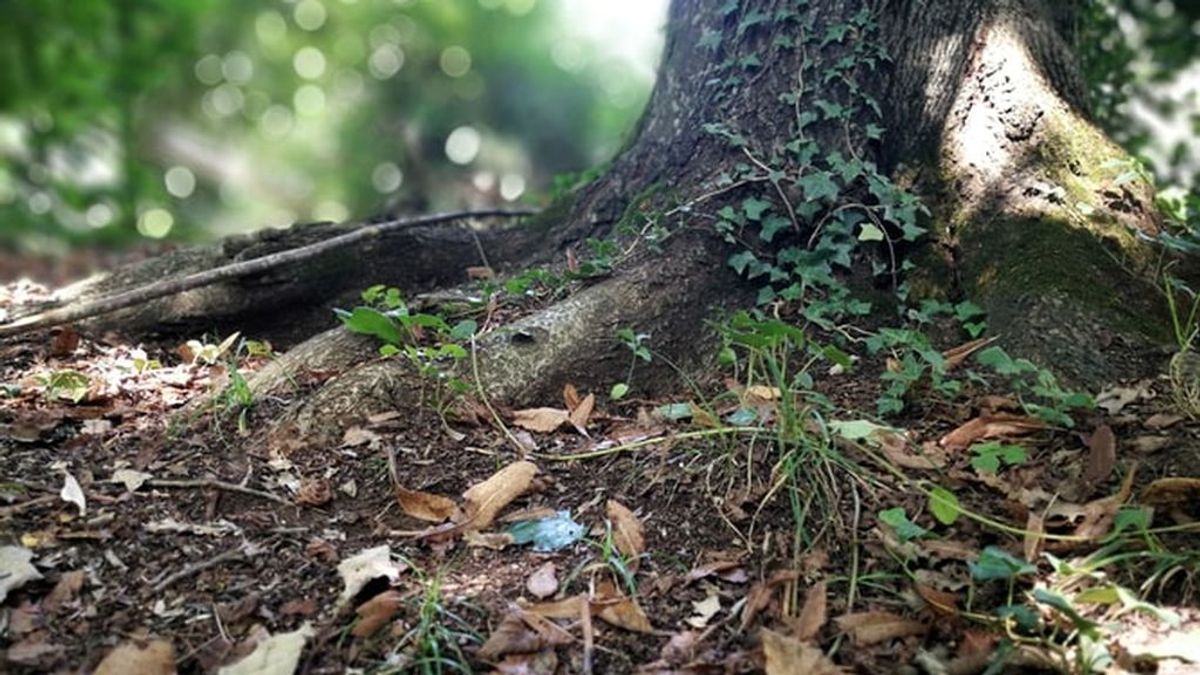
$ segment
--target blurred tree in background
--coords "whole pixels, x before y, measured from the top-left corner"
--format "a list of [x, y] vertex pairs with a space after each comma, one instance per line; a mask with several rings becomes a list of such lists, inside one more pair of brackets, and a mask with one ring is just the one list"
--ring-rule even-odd
[[554, 176], [588, 169], [613, 155], [648, 97], [666, 0], [615, 3], [642, 18], [636, 27], [596, 25], [621, 16], [567, 0], [92, 0], [24, 0], [4, 3], [6, 17], [0, 24], [0, 243], [48, 252], [76, 242], [126, 243], [149, 238], [195, 239], [300, 221], [359, 217], [511, 201], [548, 189]]
[[[527, 199], [552, 188], [554, 176], [595, 166], [614, 154], [650, 92], [657, 35], [666, 0], [268, 0], [6, 0], [0, 30], [0, 244], [49, 253], [78, 242], [124, 244], [148, 238], [198, 239], [299, 221], [351, 218]], [[1200, 4], [1192, 0], [1078, 0], [1089, 8], [1076, 33], [1100, 123], [1154, 170], [1175, 218], [1195, 221], [1200, 170]], [[601, 16], [617, 20], [607, 33], [594, 31]]]

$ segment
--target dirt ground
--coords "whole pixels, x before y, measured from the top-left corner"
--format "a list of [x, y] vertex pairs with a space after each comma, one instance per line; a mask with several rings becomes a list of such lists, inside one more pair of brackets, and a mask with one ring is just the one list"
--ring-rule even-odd
[[[749, 672], [985, 672], [1085, 672], [1084, 661], [1130, 672], [1184, 673], [1200, 669], [1200, 611], [1195, 610], [1200, 424], [1177, 414], [1165, 380], [1117, 383], [1072, 430], [1022, 425], [1009, 393], [977, 391], [953, 401], [918, 399], [890, 432], [835, 435], [820, 422], [867, 420], [873, 410], [883, 364], [868, 358], [847, 374], [822, 374], [815, 386], [832, 404], [783, 442], [780, 392], [715, 378], [666, 400], [608, 400], [605, 392], [577, 392], [543, 403], [553, 414], [497, 409], [504, 431], [475, 400], [444, 416], [429, 409], [349, 421], [340, 444], [281, 443], [270, 432], [273, 416], [287, 400], [257, 401], [242, 418], [214, 393], [228, 391], [230, 369], [165, 344], [132, 345], [67, 329], [0, 342], [0, 542], [18, 575], [0, 577], [0, 672], [274, 672], [246, 665], [255, 658], [296, 665], [296, 672], [708, 673]], [[543, 553], [517, 541], [514, 525], [563, 512], [582, 526], [575, 539]], [[973, 470], [967, 446], [986, 437], [1021, 445], [1028, 457], [994, 474]], [[0, 310], [43, 296], [46, 289], [24, 281], [0, 287]], [[932, 486], [952, 491], [961, 512], [951, 525], [940, 521], [927, 493]], [[1033, 566], [996, 581], [983, 571], [997, 550]], [[1154, 534], [1141, 533], [1120, 508], [1151, 505]], [[479, 516], [478, 495], [486, 491], [500, 507], [491, 519]], [[242, 375], [262, 366], [268, 355], [239, 359]], [[1036, 628], [997, 619], [1026, 611]], [[968, 424], [981, 419], [1002, 426], [984, 434]], [[532, 464], [529, 480], [504, 481]]]

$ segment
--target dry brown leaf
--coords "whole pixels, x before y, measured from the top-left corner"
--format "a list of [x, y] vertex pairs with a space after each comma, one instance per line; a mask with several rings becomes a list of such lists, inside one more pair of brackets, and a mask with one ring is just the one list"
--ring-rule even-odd
[[569, 414], [569, 421], [577, 430], [586, 435], [586, 427], [595, 405], [595, 394], [589, 393], [578, 405], [572, 408]]
[[1040, 555], [1044, 540], [1045, 528], [1044, 518], [1038, 513], [1031, 511], [1028, 515], [1025, 530], [1023, 548], [1024, 560], [1031, 561], [1037, 560]]
[[548, 407], [535, 408], [513, 411], [513, 421], [515, 425], [533, 432], [548, 433], [555, 431], [570, 420], [569, 411]]
[[395, 491], [398, 503], [405, 514], [424, 521], [438, 523], [454, 519], [460, 516], [459, 508], [453, 500], [444, 496], [395, 486]]
[[849, 635], [853, 644], [857, 646], [865, 646], [897, 638], [924, 634], [928, 627], [924, 623], [881, 611], [871, 611], [844, 615], [834, 620], [841, 630]]
[[939, 442], [941, 446], [950, 450], [964, 450], [975, 442], [984, 439], [1026, 435], [1046, 428], [1045, 423], [1032, 417], [1022, 415], [997, 414], [981, 416], [970, 420], [944, 436]]
[[937, 614], [948, 616], [956, 616], [959, 610], [957, 604], [958, 600], [955, 594], [935, 588], [927, 584], [916, 583], [914, 587], [918, 596], [922, 598], [928, 607]]
[[563, 394], [563, 399], [565, 406], [568, 410], [574, 410], [580, 403], [581, 399], [575, 386], [575, 385], [568, 383], [564, 385]]
[[1140, 454], [1149, 454], [1157, 452], [1177, 443], [1178, 442], [1168, 436], [1146, 435], [1148, 436], [1140, 436], [1126, 443], [1127, 447]]
[[172, 644], [165, 640], [154, 640], [142, 645], [132, 642], [122, 643], [110, 651], [96, 668], [93, 675], [170, 675], [176, 672], [174, 650]]
[[845, 672], [829, 660], [819, 648], [804, 644], [801, 640], [763, 628], [760, 633], [765, 663], [765, 671], [767, 675], [835, 675]]
[[315, 479], [307, 478], [302, 480], [295, 499], [298, 504], [312, 506], [320, 506], [329, 503], [333, 498], [333, 492], [330, 483], [324, 479]]
[[1183, 415], [1162, 413], [1158, 413], [1153, 415], [1144, 422], [1145, 426], [1151, 429], [1160, 430], [1168, 428], [1177, 424], [1184, 419]]
[[747, 594], [745, 603], [743, 606], [741, 627], [744, 631], [756, 617], [760, 613], [769, 606], [777, 588], [782, 584], [799, 578], [799, 573], [795, 570], [783, 570], [775, 572], [766, 582], [755, 583]]
[[1120, 508], [1129, 498], [1132, 492], [1132, 484], [1138, 466], [1134, 462], [1130, 467], [1117, 493], [1111, 496], [1091, 501], [1084, 505], [1083, 521], [1079, 524], [1074, 533], [1078, 537], [1082, 537], [1086, 541], [1096, 539], [1105, 535], [1110, 530], [1116, 515]]
[[513, 544], [514, 540], [513, 536], [507, 532], [492, 532], [486, 533], [470, 530], [463, 533], [463, 541], [467, 546], [477, 548], [484, 548], [497, 551], [502, 550]]
[[77, 570], [64, 573], [51, 591], [42, 602], [42, 610], [48, 613], [56, 612], [66, 603], [77, 597], [83, 585], [85, 578], [85, 571]]
[[1192, 503], [1200, 503], [1200, 479], [1188, 477], [1172, 477], [1155, 480], [1143, 489], [1139, 496], [1139, 500], [1146, 505], [1157, 507], [1176, 507]]
[[363, 445], [372, 444], [378, 442], [381, 438], [379, 434], [361, 427], [355, 426], [346, 430], [343, 436], [342, 447], [355, 447]]
[[470, 488], [463, 494], [464, 502], [464, 510], [462, 524], [469, 530], [483, 530], [492, 523], [498, 512], [527, 490], [537, 472], [536, 465], [527, 461], [518, 461], [500, 470], [486, 480]]
[[766, 403], [777, 400], [781, 397], [782, 393], [779, 388], [762, 385], [753, 385], [746, 388], [743, 394], [743, 401], [749, 405], [754, 405]]
[[545, 618], [560, 619], [566, 619], [578, 617], [581, 613], [581, 605], [586, 604], [586, 598], [582, 595], [577, 595], [557, 601], [533, 604], [525, 608], [529, 612]]
[[690, 584], [698, 580], [712, 576], [718, 576], [723, 579], [730, 580], [729, 575], [734, 574], [736, 571], [741, 570], [741, 574], [735, 576], [734, 579], [742, 578], [744, 575], [744, 569], [740, 561], [732, 560], [723, 560], [708, 563], [699, 566], [690, 571], [683, 579], [684, 586]]
[[529, 653], [572, 643], [574, 639], [568, 632], [542, 617], [520, 608], [513, 608], [501, 621], [478, 652], [478, 657], [485, 661], [493, 662], [500, 657], [510, 654]]
[[965, 561], [974, 561], [978, 559], [980, 550], [978, 546], [972, 543], [946, 539], [919, 540], [920, 547], [939, 559], [945, 559]]
[[552, 596], [558, 589], [559, 584], [556, 574], [556, 569], [553, 562], [546, 562], [531, 574], [526, 581], [526, 588], [535, 598], [542, 599]]
[[559, 663], [556, 651], [545, 649], [536, 653], [512, 654], [505, 656], [503, 660], [495, 664], [493, 675], [555, 675], [558, 671]]
[[947, 350], [942, 353], [945, 362], [944, 366], [945, 372], [950, 372], [958, 367], [971, 355], [980, 349], [990, 344], [996, 340], [998, 336], [989, 337], [976, 339]]
[[481, 280], [492, 279], [496, 276], [495, 272], [491, 267], [485, 266], [469, 266], [465, 268], [468, 278], [474, 280]]
[[371, 598], [356, 609], [356, 613], [359, 617], [351, 631], [352, 635], [359, 638], [365, 638], [373, 635], [390, 622], [403, 606], [404, 596], [401, 592], [394, 590], [387, 590]]
[[877, 442], [880, 448], [888, 459], [899, 467], [920, 470], [929, 470], [943, 467], [947, 461], [944, 450], [932, 443], [925, 444], [920, 451], [914, 451], [906, 437], [900, 434], [883, 431], [877, 431], [872, 434], [871, 438]]
[[1116, 440], [1112, 429], [1107, 425], [1102, 425], [1094, 431], [1089, 440], [1089, 453], [1085, 470], [1082, 480], [1083, 493], [1085, 496], [1097, 486], [1107, 480], [1113, 469], [1116, 461]]
[[643, 610], [634, 599], [623, 596], [612, 582], [606, 580], [602, 580], [596, 583], [596, 596], [590, 604], [594, 615], [613, 626], [640, 633], [652, 633], [654, 629]]
[[606, 514], [613, 528], [613, 538], [615, 546], [624, 557], [631, 571], [636, 571], [640, 557], [644, 550], [645, 543], [642, 523], [633, 512], [619, 502], [609, 499], [606, 504]]
[[812, 585], [807, 592], [804, 604], [793, 626], [794, 637], [801, 641], [809, 641], [815, 639], [827, 620], [827, 588], [825, 580]]

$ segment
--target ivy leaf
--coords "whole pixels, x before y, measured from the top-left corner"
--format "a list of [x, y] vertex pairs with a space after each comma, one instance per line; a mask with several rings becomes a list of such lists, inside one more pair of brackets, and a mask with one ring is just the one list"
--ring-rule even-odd
[[1036, 573], [1036, 566], [1019, 558], [996, 546], [988, 546], [981, 552], [978, 561], [968, 563], [972, 578], [978, 581], [984, 581], [1000, 579], [1011, 579], [1024, 574]]
[[778, 232], [787, 228], [791, 224], [788, 219], [778, 215], [773, 215], [768, 217], [763, 221], [760, 232], [760, 238], [765, 242], [770, 243]]
[[929, 534], [927, 530], [912, 522], [908, 517], [903, 507], [895, 507], [878, 512], [879, 521], [892, 528], [903, 543], [925, 536]]
[[874, 241], [883, 241], [885, 237], [883, 231], [877, 226], [872, 223], [864, 223], [858, 236], [858, 240], [863, 242]]
[[839, 195], [839, 188], [832, 179], [832, 175], [827, 171], [813, 171], [800, 178], [797, 183], [804, 192], [805, 199], [812, 201], [827, 199], [831, 201]]
[[868, 123], [865, 128], [865, 133], [868, 138], [872, 140], [881, 140], [884, 130], [882, 127], [873, 123]]
[[455, 340], [462, 341], [469, 340], [475, 333], [477, 329], [477, 322], [471, 319], [467, 319], [459, 322], [450, 330], [450, 337]]
[[929, 507], [936, 519], [943, 524], [950, 525], [956, 521], [961, 513], [961, 507], [958, 499], [952, 492], [941, 487], [935, 487], [931, 492], [929, 499]]
[[698, 43], [701, 48], [705, 48], [715, 52], [719, 47], [721, 40], [721, 32], [707, 28], [705, 28], [702, 36]]
[[753, 221], [757, 221], [761, 220], [762, 214], [771, 207], [771, 203], [767, 201], [759, 199], [755, 197], [751, 197], [744, 200], [742, 205], [744, 213], [749, 220]]
[[754, 254], [746, 249], [730, 256], [728, 263], [738, 274], [744, 274], [747, 268], [752, 264], [758, 262]]

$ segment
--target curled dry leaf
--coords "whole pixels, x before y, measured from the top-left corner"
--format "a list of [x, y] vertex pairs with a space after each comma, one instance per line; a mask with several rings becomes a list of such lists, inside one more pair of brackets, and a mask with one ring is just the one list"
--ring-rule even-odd
[[972, 354], [998, 339], [998, 336], [992, 336], [973, 340], [942, 352], [942, 355], [945, 360], [944, 368], [946, 372], [950, 372], [959, 367]]
[[927, 584], [915, 583], [915, 589], [917, 594], [935, 614], [946, 616], [956, 616], [959, 612], [957, 604], [959, 600], [955, 594], [935, 588]]
[[573, 384], [569, 383], [564, 386], [563, 393], [563, 400], [565, 405], [568, 410], [573, 410], [578, 407], [581, 401], [577, 388]]
[[549, 433], [555, 431], [570, 420], [570, 415], [567, 410], [543, 407], [538, 408], [518, 410], [513, 412], [513, 423], [517, 426], [537, 433]]
[[60, 493], [61, 499], [76, 506], [81, 516], [86, 514], [86, 501], [83, 490], [76, 478], [68, 472], [64, 471], [64, 483]]
[[557, 579], [555, 566], [553, 562], [546, 562], [531, 574], [526, 582], [526, 588], [535, 598], [542, 599], [552, 596], [558, 589], [559, 584]]
[[28, 549], [18, 546], [2, 546], [0, 550], [0, 602], [4, 601], [10, 591], [20, 587], [29, 581], [41, 579], [42, 575], [31, 563], [34, 553]]
[[763, 385], [753, 385], [744, 389], [743, 396], [743, 401], [749, 405], [758, 405], [777, 400], [782, 396], [780, 388]]
[[135, 492], [148, 480], [154, 477], [150, 474], [130, 469], [119, 469], [113, 473], [112, 481], [123, 484], [128, 492]]
[[586, 427], [595, 406], [595, 395], [590, 393], [576, 406], [572, 407], [569, 417], [570, 423], [581, 433], [586, 435]]
[[703, 564], [691, 570], [683, 579], [685, 586], [698, 580], [712, 576], [716, 576], [735, 583], [744, 582], [745, 578], [745, 570], [740, 561], [732, 560], [723, 560]]
[[992, 438], [1000, 438], [1027, 435], [1046, 428], [1046, 424], [1035, 418], [1023, 415], [996, 414], [981, 416], [970, 420], [944, 436], [938, 444], [949, 450], [964, 450], [977, 441]]
[[591, 609], [597, 617], [613, 626], [640, 633], [652, 633], [654, 629], [645, 613], [635, 599], [627, 597], [621, 594], [614, 584], [607, 580], [603, 580], [596, 583], [596, 594], [591, 604]]
[[1082, 491], [1085, 495], [1108, 479], [1114, 467], [1116, 460], [1116, 438], [1111, 428], [1107, 425], [1102, 425], [1094, 431], [1089, 440], [1089, 453], [1085, 470], [1081, 480]]
[[764, 628], [760, 632], [767, 675], [837, 675], [845, 672], [826, 657], [819, 648], [806, 645], [799, 639], [781, 634]]
[[718, 594], [713, 589], [703, 600], [691, 602], [695, 614], [685, 620], [693, 628], [700, 629], [705, 628], [710, 620], [720, 611], [721, 606]]
[[175, 663], [175, 654], [172, 644], [165, 640], [154, 640], [142, 645], [132, 641], [120, 644], [109, 652], [96, 668], [93, 675], [171, 675], [176, 672]]
[[55, 586], [42, 602], [43, 611], [51, 613], [55, 612], [66, 603], [77, 597], [83, 586], [85, 578], [85, 572], [80, 569], [62, 574]]
[[518, 497], [527, 491], [537, 471], [536, 465], [527, 461], [519, 461], [505, 467], [483, 482], [472, 487], [464, 493], [464, 511], [460, 524], [471, 530], [479, 530], [488, 527], [494, 520], [498, 512]]
[[1155, 480], [1143, 489], [1139, 496], [1140, 501], [1147, 505], [1157, 507], [1176, 507], [1194, 503], [1200, 503], [1200, 478], [1184, 477], [1173, 477]]
[[364, 550], [340, 563], [337, 569], [343, 581], [344, 587], [338, 601], [339, 610], [371, 581], [378, 578], [385, 578], [394, 583], [407, 568], [407, 566], [393, 561], [389, 545], [384, 545]]
[[606, 504], [606, 514], [613, 528], [613, 538], [615, 546], [628, 562], [628, 566], [630, 570], [636, 571], [640, 557], [644, 550], [645, 543], [644, 538], [643, 525], [634, 513], [618, 501], [609, 499]]
[[782, 570], [773, 574], [768, 580], [754, 584], [747, 594], [742, 613], [741, 629], [745, 630], [758, 615], [769, 606], [777, 588], [784, 583], [798, 579], [799, 573], [794, 570]]
[[507, 613], [478, 652], [479, 659], [493, 663], [500, 657], [510, 654], [529, 653], [572, 643], [574, 639], [568, 632], [545, 618], [531, 612], [517, 608]]
[[844, 615], [834, 620], [840, 629], [848, 635], [855, 646], [865, 646], [893, 639], [924, 634], [929, 627], [924, 623], [881, 611], [871, 611]]
[[424, 521], [438, 523], [454, 519], [461, 516], [458, 505], [451, 499], [437, 494], [407, 489], [397, 485], [395, 491], [398, 503], [405, 514]]
[[333, 492], [330, 484], [327, 480], [306, 478], [302, 480], [301, 484], [296, 496], [296, 503], [309, 506], [322, 506], [333, 500]]
[[821, 581], [808, 588], [804, 604], [794, 624], [793, 636], [802, 641], [809, 641], [815, 639], [827, 620], [827, 586], [825, 581]]
[[295, 631], [273, 635], [257, 644], [253, 652], [233, 665], [223, 667], [218, 671], [218, 675], [287, 675], [296, 671], [305, 642], [316, 633], [308, 623]]
[[359, 638], [365, 638], [373, 635], [386, 625], [400, 610], [403, 606], [404, 596], [397, 590], [388, 590], [373, 597], [355, 609], [358, 619], [351, 631], [352, 635]]
[[1107, 534], [1111, 528], [1117, 513], [1122, 505], [1127, 502], [1132, 492], [1132, 485], [1136, 472], [1137, 466], [1135, 462], [1130, 467], [1117, 493], [1111, 496], [1091, 501], [1084, 505], [1084, 519], [1073, 533], [1078, 537], [1082, 537], [1085, 541], [1097, 539]]
[[1025, 530], [1023, 546], [1023, 550], [1024, 560], [1031, 561], [1037, 560], [1040, 555], [1045, 536], [1045, 527], [1044, 518], [1039, 514], [1031, 510], [1028, 515]]

